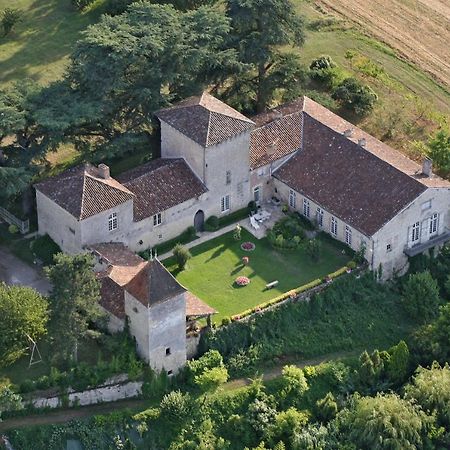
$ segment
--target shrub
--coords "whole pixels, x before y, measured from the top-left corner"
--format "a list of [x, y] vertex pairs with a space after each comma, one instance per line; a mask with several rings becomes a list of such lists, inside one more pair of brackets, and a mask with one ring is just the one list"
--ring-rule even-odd
[[298, 405], [301, 399], [308, 389], [308, 385], [302, 369], [293, 365], [283, 366], [282, 372], [280, 396], [281, 402], [284, 406], [293, 406]]
[[368, 86], [361, 84], [356, 78], [347, 78], [338, 85], [334, 90], [332, 96], [335, 100], [339, 101], [343, 107], [359, 115], [363, 115], [369, 113], [373, 108], [378, 98], [377, 94]]
[[10, 226], [9, 224], [8, 230], [10, 234], [16, 234], [19, 232], [19, 228], [16, 225], [12, 224]]
[[2, 11], [1, 16], [1, 21], [3, 29], [4, 35], [5, 37], [12, 31], [16, 24], [20, 23], [23, 19], [23, 11], [19, 9], [13, 8], [7, 8]]
[[313, 239], [308, 241], [306, 245], [305, 250], [308, 255], [313, 261], [317, 261], [320, 259], [321, 253], [322, 245], [320, 241], [316, 239]]
[[217, 231], [219, 228], [219, 221], [218, 217], [213, 215], [214, 216], [210, 216], [205, 222], [205, 226], [204, 227], [206, 231]]
[[328, 422], [336, 416], [338, 409], [337, 403], [332, 393], [328, 392], [324, 398], [320, 399], [316, 402], [317, 417], [323, 422]]
[[235, 279], [235, 284], [238, 286], [246, 286], [250, 283], [250, 279], [248, 277], [242, 276], [240, 276]]
[[388, 379], [395, 384], [401, 385], [405, 381], [409, 374], [410, 360], [410, 356], [408, 347], [406, 343], [402, 339], [397, 345], [392, 347], [388, 352], [390, 356], [389, 360], [386, 365]]
[[248, 204], [248, 208], [249, 212], [255, 211], [257, 208], [256, 202], [252, 200]]
[[220, 367], [214, 367], [205, 371], [199, 375], [195, 376], [194, 383], [204, 392], [211, 391], [217, 389], [220, 385], [225, 383], [228, 379], [228, 372], [225, 366]]
[[196, 235], [196, 230], [194, 226], [191, 226], [187, 228], [185, 234], [190, 238], [194, 238]]
[[434, 280], [429, 271], [425, 271], [409, 275], [403, 289], [403, 301], [406, 309], [412, 317], [422, 321], [428, 321], [434, 318], [438, 315], [438, 311], [441, 300], [439, 294], [439, 289], [436, 281]]
[[192, 256], [189, 250], [184, 246], [180, 244], [176, 244], [176, 245], [173, 249], [173, 254], [177, 263], [179, 270], [184, 270], [186, 265], [188, 261]]
[[60, 248], [51, 238], [47, 233], [43, 236], [38, 236], [31, 244], [31, 249], [35, 256], [42, 261], [44, 265], [49, 265], [53, 264], [54, 260], [53, 259], [56, 254], [61, 252]]
[[165, 395], [161, 401], [160, 406], [160, 414], [162, 418], [170, 422], [178, 423], [182, 422], [187, 419], [190, 415], [193, 407], [190, 394], [184, 394], [177, 390], [178, 391], [173, 391]]
[[79, 10], [82, 10], [86, 8], [92, 4], [96, 0], [71, 0], [72, 5]]

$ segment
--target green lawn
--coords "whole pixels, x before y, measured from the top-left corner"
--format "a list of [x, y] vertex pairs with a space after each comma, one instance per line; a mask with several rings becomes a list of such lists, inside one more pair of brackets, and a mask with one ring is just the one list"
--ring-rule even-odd
[[[220, 323], [223, 318], [246, 310], [289, 290], [307, 283], [312, 280], [326, 275], [345, 265], [349, 258], [338, 248], [328, 241], [323, 241], [320, 262], [312, 262], [301, 246], [296, 250], [287, 250], [281, 251], [273, 249], [266, 238], [259, 240], [255, 239], [248, 231], [242, 229], [242, 240], [238, 242], [234, 240], [231, 232], [190, 249], [193, 256], [185, 270], [179, 273], [175, 267], [173, 259], [166, 260], [165, 264], [176, 277], [180, 283], [218, 311], [214, 318], [215, 323]], [[247, 286], [237, 288], [234, 284], [234, 280], [240, 275], [250, 277], [251, 283]], [[256, 249], [252, 252], [246, 252], [240, 249], [241, 242], [250, 241], [256, 244]], [[266, 284], [277, 279], [280, 284], [269, 290], [265, 289]], [[244, 256], [249, 256], [250, 262], [248, 266], [243, 266], [240, 259]]]
[[24, 12], [22, 24], [20, 22], [9, 36], [0, 38], [0, 86], [26, 78], [32, 78], [44, 84], [60, 78], [67, 64], [69, 55], [84, 29], [91, 24], [97, 22], [102, 10], [104, 0], [98, 0], [89, 11], [81, 13], [71, 6], [70, 0], [0, 0], [0, 11], [7, 7], [21, 8]]

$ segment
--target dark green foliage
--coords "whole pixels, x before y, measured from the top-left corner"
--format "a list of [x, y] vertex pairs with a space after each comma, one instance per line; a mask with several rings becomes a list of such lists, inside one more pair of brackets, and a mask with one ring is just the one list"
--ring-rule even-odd
[[438, 284], [433, 278], [429, 271], [410, 274], [404, 285], [403, 290], [403, 299], [405, 306], [405, 308], [411, 316], [420, 321], [425, 322], [430, 320], [436, 317], [438, 313], [438, 309], [441, 302], [439, 294]]
[[61, 252], [60, 247], [52, 240], [48, 234], [37, 237], [31, 244], [31, 249], [37, 258], [42, 261], [44, 265], [49, 265], [53, 264], [53, 259], [56, 254]]
[[235, 322], [226, 327], [210, 331], [202, 337], [202, 345], [204, 349], [217, 349], [224, 357], [226, 363], [233, 361], [233, 367], [241, 367], [245, 364], [236, 364], [236, 360], [245, 361], [244, 354], [250, 350], [257, 353], [249, 360], [269, 361], [278, 356], [289, 354], [296, 354], [306, 358], [341, 350], [347, 350], [363, 346], [372, 347], [376, 346], [385, 347], [404, 337], [410, 330], [412, 323], [407, 320], [399, 297], [387, 286], [376, 283], [370, 273], [357, 278], [349, 276], [334, 281], [328, 289], [312, 298], [309, 302], [290, 303], [262, 315], [258, 315], [246, 322]]
[[184, 246], [180, 244], [176, 244], [172, 251], [175, 259], [177, 263], [179, 271], [180, 270], [184, 270], [188, 261], [192, 256], [189, 250]]
[[390, 358], [385, 365], [388, 379], [395, 385], [399, 385], [405, 382], [410, 374], [410, 356], [408, 347], [406, 343], [402, 340], [396, 345], [390, 348], [388, 352], [390, 354]]
[[302, 400], [302, 398], [308, 390], [308, 385], [302, 369], [292, 365], [283, 367], [279, 394], [280, 400], [280, 404], [285, 408], [293, 406], [298, 407]]
[[320, 260], [321, 255], [322, 243], [317, 239], [312, 239], [307, 241], [305, 249], [311, 259], [311, 260], [316, 261]]
[[20, 23], [23, 19], [23, 11], [19, 9], [13, 8], [7, 8], [2, 11], [1, 16], [1, 22], [3, 29], [3, 36], [6, 37], [12, 31], [16, 24]]
[[293, 53], [282, 53], [277, 50], [277, 46], [288, 45], [302, 45], [305, 39], [303, 19], [297, 14], [293, 4], [288, 0], [227, 0], [227, 14], [231, 21], [232, 30], [230, 44], [237, 50], [239, 61], [243, 64], [241, 73], [235, 73], [232, 82], [227, 88], [223, 96], [241, 109], [255, 110], [259, 112], [269, 105], [277, 89], [288, 90], [296, 85], [304, 76], [304, 69], [297, 55]]
[[267, 231], [267, 237], [269, 241], [273, 246], [278, 248], [293, 249], [298, 247], [304, 237], [304, 230], [297, 215], [293, 214], [284, 217], [277, 222], [272, 229]]
[[191, 412], [194, 405], [189, 393], [184, 394], [179, 391], [172, 391], [164, 396], [160, 404], [161, 414], [161, 418], [162, 418], [170, 423], [180, 423], [187, 419]]
[[385, 379], [385, 364], [389, 358], [389, 355], [381, 354], [378, 350], [374, 350], [372, 354], [369, 354], [366, 350], [359, 356], [359, 366], [357, 370], [358, 378], [358, 384], [360, 391], [367, 393], [376, 392], [386, 384]]
[[327, 423], [335, 417], [338, 411], [338, 407], [335, 398], [331, 392], [328, 392], [326, 396], [316, 402], [316, 414], [320, 421]]
[[206, 231], [215, 231], [219, 229], [219, 220], [217, 216], [210, 216], [210, 217], [206, 219], [204, 228], [205, 228]]
[[363, 115], [369, 113], [373, 108], [378, 98], [377, 95], [369, 86], [361, 84], [356, 78], [347, 78], [338, 85], [333, 92], [332, 97], [336, 100], [340, 102], [342, 106], [358, 115]]
[[79, 10], [82, 10], [86, 8], [92, 4], [96, 0], [71, 0], [72, 5]]

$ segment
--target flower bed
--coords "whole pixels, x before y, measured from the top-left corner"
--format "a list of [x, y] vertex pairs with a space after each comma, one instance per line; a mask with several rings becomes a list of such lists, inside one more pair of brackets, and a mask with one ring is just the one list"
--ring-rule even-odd
[[244, 276], [240, 276], [236, 278], [235, 283], [238, 286], [246, 286], [250, 283], [250, 279]]
[[254, 251], [256, 247], [254, 243], [248, 241], [241, 244], [241, 248], [242, 250], [250, 252], [250, 251]]

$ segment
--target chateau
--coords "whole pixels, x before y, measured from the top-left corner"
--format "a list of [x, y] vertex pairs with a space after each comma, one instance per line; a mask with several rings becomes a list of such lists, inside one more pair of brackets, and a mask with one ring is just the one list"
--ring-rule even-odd
[[[48, 233], [65, 252], [75, 253], [90, 249], [99, 257], [99, 264], [109, 260], [109, 268], [98, 269], [104, 279], [114, 278], [115, 256], [104, 257], [115, 245], [127, 252], [127, 278], [113, 282], [120, 288], [113, 300], [104, 282], [104, 306], [116, 320], [116, 327], [121, 328], [125, 316], [130, 317], [143, 306], [149, 311], [145, 319], [149, 324], [160, 323], [155, 318], [167, 317], [164, 306], [170, 299], [173, 330], [183, 328], [187, 293], [156, 260], [148, 262], [136, 260], [132, 253], [150, 248], [177, 236], [191, 226], [201, 231], [205, 219], [213, 215], [220, 217], [247, 206], [251, 200], [259, 204], [278, 201], [314, 221], [318, 227], [357, 251], [363, 247], [370, 269], [383, 268], [383, 277], [388, 278], [407, 269], [408, 257], [435, 248], [450, 239], [450, 183], [432, 173], [432, 161], [426, 160], [420, 165], [306, 97], [250, 119], [205, 92], [156, 113], [161, 125], [161, 157], [113, 178], [105, 164], [94, 166], [87, 164], [73, 168], [36, 185], [39, 234]], [[174, 370], [181, 365], [183, 344], [169, 344], [171, 337], [159, 330], [165, 337], [155, 350], [146, 346], [142, 353], [148, 361], [153, 359], [152, 352], [158, 353], [156, 368], [169, 367], [159, 361], [172, 355]], [[142, 341], [153, 341], [147, 331]]]

